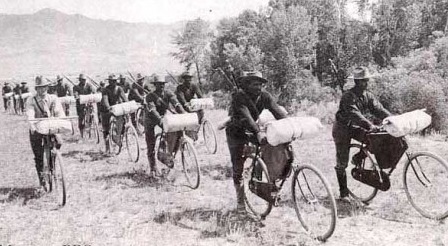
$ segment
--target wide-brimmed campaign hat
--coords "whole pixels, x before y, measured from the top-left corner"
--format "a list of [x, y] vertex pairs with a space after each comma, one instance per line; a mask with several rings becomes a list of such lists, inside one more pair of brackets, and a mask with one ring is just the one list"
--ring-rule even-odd
[[139, 72], [136, 77], [137, 82], [138, 81], [144, 79], [144, 78]]
[[191, 78], [194, 76], [192, 75], [191, 75], [189, 71], [184, 71], [186, 72], [182, 73], [180, 77], [183, 78]]
[[24, 81], [22, 82], [20, 83], [22, 84], [26, 84], [28, 83]]
[[369, 79], [373, 77], [370, 73], [368, 69], [368, 68], [361, 66], [359, 67], [358, 67], [353, 70], [353, 74], [350, 76], [348, 78], [356, 80], [365, 79]]
[[80, 74], [78, 78], [80, 80], [86, 80], [86, 76], [84, 74]]
[[265, 83], [269, 82], [267, 80], [263, 78], [262, 73], [259, 71], [243, 71], [241, 76], [239, 79], [240, 83], [246, 83], [250, 81], [262, 81], [260, 82]]
[[56, 80], [57, 81], [63, 80], [63, 78], [59, 75], [57, 75]]
[[168, 83], [165, 81], [161, 80], [159, 76], [158, 75], [154, 75], [153, 77], [153, 81], [149, 82], [153, 84], [160, 83]]
[[113, 74], [112, 74], [110, 75], [109, 75], [107, 80], [110, 81], [117, 81], [117, 77]]
[[48, 81], [44, 81], [42, 76], [37, 76], [35, 79], [35, 87], [40, 87], [49, 86], [50, 84], [50, 82]]

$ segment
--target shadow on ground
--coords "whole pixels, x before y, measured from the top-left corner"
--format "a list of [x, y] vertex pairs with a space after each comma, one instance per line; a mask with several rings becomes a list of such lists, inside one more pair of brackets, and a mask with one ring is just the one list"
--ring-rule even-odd
[[214, 180], [226, 180], [232, 177], [232, 168], [229, 164], [229, 166], [213, 165], [212, 165], [209, 165], [205, 166], [201, 166], [201, 171], [203, 175], [209, 176]]
[[[143, 171], [135, 171], [131, 172], [127, 171], [128, 172], [117, 173], [106, 175], [99, 176], [94, 179], [94, 181], [105, 181], [109, 183], [118, 183], [123, 184], [129, 187], [154, 187], [158, 188], [164, 185], [169, 183], [168, 180], [161, 177], [152, 177]], [[124, 180], [128, 180], [132, 182], [119, 182]]]
[[78, 159], [81, 162], [94, 161], [106, 159], [110, 157], [111, 156], [106, 155], [102, 152], [98, 151], [84, 151], [74, 150], [70, 150], [70, 151], [63, 153], [62, 154], [63, 157]]
[[158, 215], [154, 218], [155, 222], [160, 224], [167, 223], [171, 223], [185, 229], [196, 230], [201, 232], [201, 238], [209, 238], [224, 237], [230, 234], [236, 233], [245, 235], [246, 237], [255, 236], [259, 233], [259, 229], [264, 226], [259, 220], [247, 214], [241, 214], [234, 211], [228, 211], [226, 212], [201, 208], [188, 210], [178, 212], [165, 212]]
[[0, 203], [20, 203], [24, 205], [30, 200], [40, 198], [42, 195], [42, 193], [38, 191], [38, 189], [34, 187], [22, 187], [18, 188], [12, 187], [0, 187]]

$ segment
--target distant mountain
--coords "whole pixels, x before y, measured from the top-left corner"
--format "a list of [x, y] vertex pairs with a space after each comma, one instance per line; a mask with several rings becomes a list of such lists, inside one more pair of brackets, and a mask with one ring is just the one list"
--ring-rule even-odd
[[171, 35], [185, 24], [181, 22], [169, 25], [140, 23], [129, 23], [120, 21], [92, 19], [78, 14], [70, 15], [51, 9], [44, 9], [33, 14], [25, 15], [14, 15], [0, 14], [0, 78], [8, 78], [12, 77], [19, 78], [31, 77], [40, 74], [51, 76], [61, 73], [72, 74], [84, 73], [105, 75], [111, 72], [116, 73], [129, 71], [140, 72], [148, 75], [154, 73], [165, 73], [165, 70], [179, 71], [183, 68], [168, 54], [176, 49], [171, 43]]

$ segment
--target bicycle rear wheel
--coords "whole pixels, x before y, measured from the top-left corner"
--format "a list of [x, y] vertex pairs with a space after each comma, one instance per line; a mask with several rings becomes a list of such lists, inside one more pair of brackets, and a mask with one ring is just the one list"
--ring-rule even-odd
[[130, 126], [126, 127], [125, 134], [126, 146], [129, 157], [131, 161], [137, 163], [139, 159], [140, 151], [137, 133], [135, 129], [132, 125], [128, 125]]
[[[272, 211], [273, 204], [267, 201], [260, 197], [256, 194], [252, 192], [250, 188], [254, 185], [254, 182], [263, 183], [267, 184], [271, 183], [270, 177], [269, 177], [266, 165], [262, 159], [258, 157], [254, 160], [255, 156], [250, 154], [245, 161], [242, 176], [243, 176], [244, 188], [245, 202], [250, 212], [254, 214], [254, 215], [263, 219]], [[257, 175], [252, 173], [257, 169]]]
[[315, 167], [311, 165], [300, 165], [295, 171], [293, 177], [291, 190], [292, 192], [292, 198], [297, 216], [303, 227], [312, 237], [321, 241], [324, 241], [332, 235], [335, 229], [337, 216], [337, 210], [335, 198], [334, 198], [330, 184], [320, 171]]
[[[358, 181], [353, 178], [347, 178], [348, 187], [350, 195], [354, 198], [366, 204], [367, 204], [377, 195], [378, 189]], [[361, 144], [350, 144], [349, 155], [349, 168], [350, 170], [355, 167], [351, 163], [353, 156], [361, 151]], [[374, 157], [364, 149], [363, 150], [367, 157], [363, 159], [364, 168], [370, 170], [375, 168], [373, 163], [375, 162]]]
[[100, 140], [100, 136], [98, 123], [95, 120], [95, 116], [94, 118], [93, 114], [89, 114], [89, 116], [86, 115], [86, 119], [85, 134], [86, 134], [88, 139], [95, 142], [97, 144], [99, 144]]
[[136, 127], [139, 133], [143, 134], [145, 130], [144, 123], [144, 112], [143, 108], [139, 108], [136, 112], [135, 117], [136, 117], [135, 122], [136, 120]]
[[213, 124], [208, 120], [204, 120], [202, 128], [203, 137], [204, 139], [204, 143], [207, 149], [208, 153], [213, 154], [215, 154], [217, 151], [217, 142], [216, 133]]
[[446, 161], [437, 155], [429, 152], [420, 152], [413, 154], [405, 165], [403, 175], [403, 182], [405, 191], [408, 199], [412, 206], [424, 217], [437, 220], [441, 220], [448, 217], [448, 165]]
[[200, 169], [198, 164], [196, 150], [193, 145], [192, 140], [188, 139], [190, 138], [185, 137], [181, 143], [180, 149], [181, 153], [181, 157], [183, 169], [188, 185], [186, 185], [192, 189], [195, 189], [199, 187], [200, 181]]
[[118, 129], [118, 127], [115, 118], [111, 117], [110, 123], [109, 140], [109, 144], [111, 153], [116, 155], [120, 154], [122, 146], [122, 141], [120, 132]]

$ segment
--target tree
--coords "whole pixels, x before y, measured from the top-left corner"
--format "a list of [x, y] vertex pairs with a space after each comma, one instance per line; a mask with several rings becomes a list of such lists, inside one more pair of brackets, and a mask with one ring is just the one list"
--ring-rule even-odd
[[194, 64], [198, 78], [199, 83], [202, 87], [201, 75], [206, 66], [210, 64], [209, 60], [210, 43], [213, 37], [213, 34], [210, 28], [209, 23], [199, 18], [192, 21], [188, 21], [185, 26], [183, 32], [176, 33], [173, 39], [173, 43], [178, 47], [179, 51], [177, 52], [173, 52], [171, 55], [180, 61], [181, 64], [185, 64], [188, 71]]

